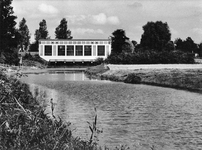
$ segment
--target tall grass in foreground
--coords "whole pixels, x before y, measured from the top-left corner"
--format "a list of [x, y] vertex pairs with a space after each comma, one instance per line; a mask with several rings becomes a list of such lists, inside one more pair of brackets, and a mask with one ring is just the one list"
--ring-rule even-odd
[[[94, 137], [98, 130], [96, 127], [97, 117], [96, 115], [92, 127], [89, 122], [89, 127], [92, 133], [91, 138], [87, 141], [82, 140], [78, 137], [73, 137], [72, 133], [70, 129], [70, 123], [63, 122], [60, 118], [56, 120], [56, 117], [51, 118], [45, 113], [45, 109], [41, 106], [39, 104], [36, 99], [32, 95], [29, 89], [28, 85], [21, 83], [18, 79], [22, 74], [17, 73], [12, 77], [8, 77], [5, 70], [1, 69], [0, 72], [0, 149], [3, 150], [99, 150], [103, 149], [98, 146]], [[123, 150], [127, 148], [124, 146], [117, 148], [114, 148], [117, 150]], [[52, 116], [54, 110], [52, 107]], [[109, 148], [102, 148], [106, 150]]]

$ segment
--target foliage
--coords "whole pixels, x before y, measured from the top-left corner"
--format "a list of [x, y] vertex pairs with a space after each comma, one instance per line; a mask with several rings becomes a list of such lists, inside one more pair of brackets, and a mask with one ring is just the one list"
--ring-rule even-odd
[[60, 23], [60, 24], [56, 29], [55, 31], [56, 39], [72, 39], [71, 32], [69, 29], [68, 31], [67, 22], [65, 18], [63, 18]]
[[17, 49], [11, 48], [8, 47], [8, 49], [7, 47], [3, 53], [3, 57], [4, 63], [11, 65], [16, 65], [16, 67], [19, 63], [19, 61]]
[[30, 51], [34, 52], [38, 52], [38, 47], [40, 38], [41, 39], [45, 39], [50, 38], [48, 36], [48, 32], [46, 22], [47, 21], [43, 19], [39, 24], [39, 30], [38, 28], [35, 32], [35, 42], [31, 44], [30, 49]]
[[36, 41], [34, 42], [30, 45], [29, 50], [31, 52], [38, 52], [38, 43], [40, 42]]
[[130, 75], [129, 73], [124, 81], [124, 83], [128, 83], [137, 84], [141, 83], [141, 78], [135, 74], [134, 73], [130, 73]]
[[133, 43], [128, 40], [126, 40], [122, 47], [122, 52], [126, 52], [131, 53], [129, 52], [134, 52], [134, 48], [135, 48], [133, 44]]
[[133, 41], [131, 41], [135, 48], [136, 44], [137, 46], [137, 41], [131, 40]]
[[165, 46], [164, 49], [166, 51], [173, 51], [175, 49], [175, 45], [174, 45], [173, 41], [168, 41]]
[[145, 25], [143, 27], [144, 33], [142, 34], [141, 41], [140, 43], [141, 47], [146, 47], [150, 49], [159, 50], [159, 51], [163, 49], [168, 41], [170, 41], [171, 37], [171, 34], [167, 23], [164, 23], [160, 21], [156, 21], [158, 22], [149, 22]]
[[125, 53], [123, 52], [118, 55], [116, 54], [111, 54], [105, 61], [106, 63], [117, 64], [176, 64], [181, 63], [185, 64], [194, 63], [194, 57], [193, 55], [189, 53], [185, 53], [181, 51], [175, 50], [177, 51], [160, 51], [162, 52], [151, 50], [145, 50], [143, 51], [139, 51], [132, 53]]
[[193, 53], [191, 52], [200, 53], [198, 52], [197, 51], [197, 44], [195, 43], [194, 42], [191, 38], [192, 37], [187, 37], [186, 40], [179, 39], [181, 38], [176, 39], [174, 43], [176, 44], [176, 49], [186, 52]]
[[99, 65], [103, 63], [104, 63], [104, 59], [102, 58], [97, 58], [95, 61], [96, 64]]
[[[23, 62], [27, 61], [25, 60], [30, 60], [26, 62], [26, 66], [35, 66], [36, 62], [38, 62], [44, 65], [47, 65], [48, 62], [41, 58], [38, 54], [34, 55], [34, 56], [29, 53], [26, 53], [24, 57], [23, 58]], [[23, 65], [25, 65], [24, 63]]]
[[39, 24], [39, 30], [38, 28], [35, 32], [35, 40], [37, 41], [41, 39], [47, 39], [48, 35], [47, 27], [46, 22], [47, 21], [43, 19]]
[[0, 53], [4, 51], [10, 49], [8, 48], [13, 48], [17, 46], [18, 42], [18, 33], [16, 29], [15, 28], [16, 23], [15, 20], [17, 17], [13, 15], [13, 7], [11, 6], [12, 0], [1, 0], [0, 3]]
[[112, 45], [112, 53], [116, 53], [117, 54], [121, 53], [124, 45], [127, 44], [126, 41], [126, 40], [130, 40], [129, 39], [127, 36], [126, 38], [125, 31], [121, 29], [117, 29], [117, 30], [113, 32], [111, 37]]
[[20, 22], [19, 24], [19, 28], [18, 31], [20, 35], [20, 39], [19, 42], [21, 50], [24, 51], [25, 50], [26, 51], [27, 50], [30, 43], [29, 41], [30, 39], [30, 35], [28, 27], [26, 24], [26, 21], [24, 17]]
[[89, 124], [89, 128], [91, 132], [91, 134], [89, 142], [91, 144], [97, 145], [98, 140], [99, 142], [98, 138], [98, 134], [103, 132], [101, 131], [103, 130], [99, 130], [97, 127], [97, 113], [96, 108], [94, 108], [95, 112], [94, 122], [91, 124], [90, 122], [86, 122]]

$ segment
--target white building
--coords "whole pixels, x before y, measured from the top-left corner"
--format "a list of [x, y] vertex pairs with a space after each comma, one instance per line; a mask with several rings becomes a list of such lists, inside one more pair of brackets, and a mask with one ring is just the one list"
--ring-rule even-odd
[[101, 58], [106, 59], [107, 57], [111, 52], [111, 41], [108, 39], [70, 39], [72, 40], [64, 39], [66, 40], [58, 39], [41, 39], [43, 40], [39, 40], [39, 56], [47, 61], [54, 62], [92, 62], [96, 60], [94, 59]]

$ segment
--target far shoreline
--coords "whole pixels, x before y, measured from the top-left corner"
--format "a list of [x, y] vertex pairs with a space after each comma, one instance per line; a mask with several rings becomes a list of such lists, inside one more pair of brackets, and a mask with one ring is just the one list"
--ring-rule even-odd
[[[188, 64], [186, 68], [185, 65], [181, 65], [185, 67], [174, 67], [175, 63], [168, 68], [162, 66], [166, 66], [167, 65], [155, 65], [157, 66], [161, 66], [160, 68], [140, 68], [142, 67], [136, 68], [139, 66], [137, 65], [132, 66], [134, 67], [130, 67], [133, 65], [101, 65], [89, 68], [86, 70], [86, 74], [90, 77], [94, 78], [98, 78], [102, 80], [107, 80], [119, 82], [123, 82], [133, 84], [141, 84], [172, 88], [182, 90], [186, 90], [192, 92], [202, 93], [202, 64], [198, 64], [192, 65]], [[148, 65], [140, 65], [143, 66], [150, 66]], [[180, 64], [175, 64], [179, 66], [180, 66]], [[195, 66], [196, 67], [191, 67], [191, 66]], [[131, 68], [126, 68], [129, 67]]]

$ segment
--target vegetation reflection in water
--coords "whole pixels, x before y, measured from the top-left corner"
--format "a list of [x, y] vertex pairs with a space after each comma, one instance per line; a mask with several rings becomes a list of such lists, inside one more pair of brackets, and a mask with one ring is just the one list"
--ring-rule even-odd
[[[52, 97], [55, 104], [55, 114], [59, 116], [63, 119], [72, 123], [75, 135], [83, 138], [90, 139], [90, 133], [87, 121], [92, 122], [95, 115], [94, 108], [97, 108], [98, 121], [97, 124], [98, 128], [104, 131], [99, 135], [100, 143], [104, 143], [110, 146], [117, 146], [117, 144], [127, 144], [132, 147], [150, 149], [153, 144], [156, 149], [181, 149], [185, 148], [192, 149], [192, 148], [196, 149], [200, 148], [202, 141], [199, 134], [202, 133], [202, 107], [201, 94], [168, 88], [164, 88], [152, 86], [140, 85], [135, 85], [120, 83], [96, 81], [98, 82], [92, 82], [84, 76], [84, 80], [73, 81], [69, 79], [65, 78], [66, 74], [41, 74], [39, 75], [29, 75], [29, 77], [23, 79], [25, 82], [30, 83], [31, 91], [37, 95], [43, 97], [47, 106], [47, 111], [50, 111], [49, 102]], [[75, 75], [82, 76], [82, 72], [80, 75], [78, 73]], [[81, 77], [76, 79], [82, 79]]]

